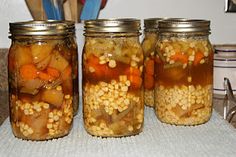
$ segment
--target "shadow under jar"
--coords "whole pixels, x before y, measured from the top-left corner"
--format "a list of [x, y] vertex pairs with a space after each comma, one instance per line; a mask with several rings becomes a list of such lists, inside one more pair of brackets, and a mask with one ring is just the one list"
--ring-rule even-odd
[[196, 125], [204, 123], [210, 119], [212, 111], [212, 95], [213, 73], [213, 52], [212, 47], [208, 39], [208, 35], [210, 34], [210, 21], [202, 20], [180, 19], [175, 19], [171, 20], [164, 20], [159, 22], [159, 38], [156, 49], [155, 68], [156, 77], [155, 80], [155, 110], [157, 117], [163, 122], [178, 125]]
[[163, 19], [159, 18], [150, 18], [148, 19], [144, 19], [144, 28], [145, 26], [144, 35], [144, 39], [142, 43], [142, 46], [144, 54], [144, 103], [145, 105], [150, 107], [154, 107], [154, 72], [155, 52], [155, 48], [158, 38], [158, 22]]
[[10, 119], [14, 135], [19, 138], [30, 140], [45, 140], [62, 137], [68, 134], [72, 126], [73, 114], [73, 104], [78, 106], [78, 86], [78, 74], [77, 70], [78, 65], [77, 56], [77, 46], [74, 39], [74, 24], [70, 22], [48, 21], [31, 21], [27, 22], [11, 23], [10, 28], [12, 43], [9, 51], [8, 60], [9, 84]]
[[135, 19], [103, 19], [99, 20], [85, 21], [85, 44], [83, 52], [83, 112], [85, 128], [88, 133], [92, 135], [104, 137], [118, 137], [134, 135], [140, 133], [143, 127], [144, 110], [142, 77], [143, 65], [143, 52], [139, 41], [140, 29], [140, 21]]

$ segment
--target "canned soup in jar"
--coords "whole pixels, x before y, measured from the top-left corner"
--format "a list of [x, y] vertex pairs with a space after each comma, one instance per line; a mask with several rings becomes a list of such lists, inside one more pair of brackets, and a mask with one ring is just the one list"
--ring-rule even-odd
[[[52, 22], [28, 22], [24, 23], [15, 23], [11, 24], [12, 41], [12, 45], [9, 52], [9, 76], [10, 110], [10, 118], [13, 132], [16, 137], [24, 139], [35, 140], [44, 140], [61, 137], [68, 134], [72, 126], [73, 110], [73, 95], [74, 93], [73, 82], [77, 74], [74, 74], [72, 64], [76, 64], [78, 62], [72, 63], [73, 56], [76, 51], [76, 45], [70, 40], [71, 38], [66, 37], [69, 24]], [[48, 29], [44, 32], [38, 32], [36, 34], [21, 34], [22, 32], [18, 30], [29, 26], [33, 28], [42, 28], [42, 25]], [[58, 30], [60, 28], [50, 28], [58, 25], [64, 29]], [[46, 32], [51, 36], [45, 36], [41, 34]], [[51, 34], [54, 31], [60, 33], [56, 35]], [[50, 29], [54, 30], [51, 32]]]
[[[213, 54], [212, 47], [208, 39], [209, 29], [209, 22], [205, 21], [191, 21], [182, 20], [178, 21], [160, 21], [160, 39], [157, 44], [156, 65], [156, 74], [157, 74], [155, 86], [155, 94], [156, 102], [155, 106], [156, 114], [161, 121], [167, 123], [179, 125], [193, 125], [205, 123], [209, 120], [212, 110], [212, 95], [213, 73]], [[179, 25], [186, 28], [177, 27], [176, 29], [172, 28], [172, 32], [168, 32], [170, 27], [166, 27]], [[188, 25], [192, 25], [193, 30], [189, 32]], [[181, 28], [181, 32], [178, 30]]]
[[[142, 49], [138, 39], [138, 33], [123, 33], [117, 32], [114, 34], [111, 32], [103, 32], [99, 34], [94, 34], [87, 28], [86, 39], [83, 56], [83, 104], [84, 122], [87, 132], [92, 135], [106, 137], [116, 137], [134, 135], [142, 131], [143, 119], [142, 74], [143, 66], [143, 58]], [[103, 23], [103, 21], [90, 21], [96, 24]], [[113, 21], [108, 20], [106, 24]], [[85, 23], [88, 27], [90, 23]], [[119, 23], [123, 21], [116, 21]]]

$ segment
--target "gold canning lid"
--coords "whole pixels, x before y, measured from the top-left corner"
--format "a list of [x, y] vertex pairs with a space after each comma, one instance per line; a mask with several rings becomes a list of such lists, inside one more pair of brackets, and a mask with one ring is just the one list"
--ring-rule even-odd
[[141, 28], [140, 24], [140, 20], [136, 19], [99, 19], [97, 20], [89, 20], [85, 21], [85, 33], [121, 33], [119, 32], [126, 33], [139, 33], [139, 32]]
[[160, 33], [201, 33], [210, 34], [210, 21], [206, 20], [196, 19], [181, 19], [176, 18], [178, 19], [168, 19], [159, 21], [159, 25], [158, 28]]
[[21, 22], [11, 23], [9, 24], [10, 28], [10, 34], [13, 36], [43, 36], [60, 35], [65, 35], [70, 34], [75, 32], [75, 29], [74, 22], [68, 21], [58, 21], [50, 20], [48, 21], [33, 21]]

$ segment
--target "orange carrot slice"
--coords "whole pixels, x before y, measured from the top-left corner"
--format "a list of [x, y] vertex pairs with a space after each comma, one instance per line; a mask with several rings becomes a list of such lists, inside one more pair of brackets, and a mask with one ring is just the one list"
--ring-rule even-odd
[[151, 60], [146, 61], [145, 66], [146, 64], [145, 69], [145, 73], [149, 74], [150, 75], [154, 75], [154, 60], [150, 59]]
[[128, 75], [142, 76], [141, 75], [142, 73], [141, 72], [138, 68], [131, 67], [127, 69], [125, 73]]
[[60, 76], [60, 72], [56, 69], [55, 68], [47, 67], [47, 73], [51, 76], [57, 78]]
[[198, 51], [198, 53], [197, 51], [195, 55], [194, 64], [195, 66], [199, 64], [202, 59], [204, 58], [204, 54], [203, 53]]
[[139, 76], [135, 75], [131, 75], [130, 74], [129, 79], [131, 82], [131, 86], [136, 89], [140, 88], [142, 84], [142, 78]]
[[44, 72], [41, 72], [41, 70], [38, 74], [39, 78], [43, 80], [50, 81], [54, 80], [55, 78], [52, 76]]
[[38, 71], [34, 64], [25, 64], [27, 65], [22, 65], [20, 68], [20, 74], [23, 79], [28, 79], [26, 80], [33, 79], [37, 78], [37, 73]]
[[93, 55], [90, 55], [87, 59], [85, 63], [85, 67], [87, 74], [91, 76], [91, 77], [95, 77], [98, 80], [105, 79], [109, 79], [113, 78], [113, 79], [118, 77], [118, 75], [120, 72], [117, 67], [112, 69], [107, 66], [109, 65], [105, 64], [100, 64], [99, 62], [99, 58]]
[[154, 86], [154, 77], [151, 75], [145, 74], [144, 77], [144, 88], [147, 89], [152, 89]]
[[188, 63], [188, 56], [184, 54], [180, 53], [177, 53], [173, 55], [169, 58], [172, 60], [176, 61], [177, 62], [178, 61], [184, 64]]

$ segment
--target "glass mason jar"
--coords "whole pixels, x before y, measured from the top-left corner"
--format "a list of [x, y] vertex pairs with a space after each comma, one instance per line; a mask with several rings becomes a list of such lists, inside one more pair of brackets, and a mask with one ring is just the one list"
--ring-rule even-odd
[[85, 21], [85, 44], [83, 52], [83, 111], [85, 128], [88, 133], [92, 135], [104, 137], [117, 137], [134, 135], [142, 132], [144, 114], [143, 91], [142, 77], [143, 65], [143, 54], [141, 45], [139, 41], [140, 29], [140, 21], [135, 19], [103, 19], [99, 20]]
[[145, 26], [144, 33], [144, 39], [142, 43], [142, 46], [144, 54], [144, 103], [146, 106], [153, 107], [154, 105], [154, 72], [155, 52], [155, 48], [158, 38], [158, 22], [162, 19], [160, 18], [151, 18], [147, 19], [144, 19], [144, 28]]
[[159, 39], [157, 44], [155, 68], [156, 77], [155, 80], [155, 110], [157, 117], [163, 122], [178, 125], [195, 125], [205, 123], [210, 119], [212, 111], [212, 96], [213, 74], [213, 52], [211, 44], [208, 38], [210, 31], [210, 21], [203, 20], [179, 19], [159, 21]]
[[27, 22], [10, 23], [10, 30], [12, 42], [9, 52], [8, 57], [9, 87], [10, 117], [13, 132], [15, 136], [22, 139], [35, 140], [46, 140], [61, 137], [67, 135], [71, 129], [73, 117], [73, 104], [78, 106], [78, 87], [74, 87], [78, 85], [77, 58], [77, 46], [74, 39], [74, 24], [71, 22], [47, 21], [31, 21]]

